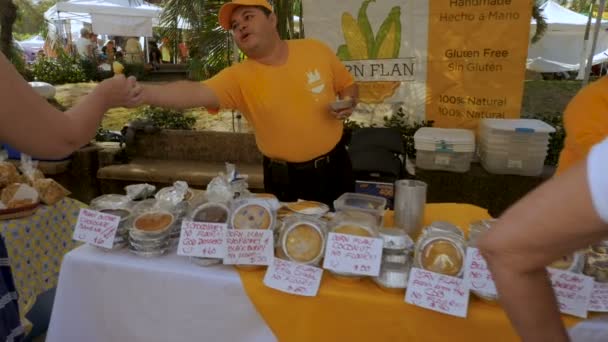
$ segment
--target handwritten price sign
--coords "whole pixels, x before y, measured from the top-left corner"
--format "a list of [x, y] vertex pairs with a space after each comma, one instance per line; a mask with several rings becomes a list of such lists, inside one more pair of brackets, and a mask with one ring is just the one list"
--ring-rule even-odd
[[79, 241], [98, 246], [109, 249], [112, 248], [118, 226], [121, 218], [118, 216], [108, 214], [88, 209], [81, 209], [77, 221], [73, 236], [73, 239]]
[[469, 247], [467, 249], [467, 253], [465, 263], [465, 272], [464, 276], [465, 284], [472, 290], [492, 296], [496, 296], [497, 292], [492, 276], [488, 268], [485, 260], [477, 248]]
[[336, 272], [370, 276], [378, 276], [380, 271], [380, 267], [382, 256], [383, 240], [378, 238], [369, 238], [343, 234], [333, 233], [329, 233], [324, 260], [323, 268], [332, 270]]
[[469, 297], [469, 290], [462, 279], [427, 271], [419, 268], [411, 268], [405, 300], [408, 303], [421, 307], [446, 314], [464, 318], [467, 314]]
[[593, 288], [589, 305], [589, 311], [598, 312], [608, 312], [608, 283], [601, 283], [595, 282]]
[[183, 221], [182, 224], [177, 253], [178, 255], [211, 258], [223, 258], [226, 253], [226, 244], [225, 233], [227, 228], [226, 224]]
[[274, 257], [274, 251], [273, 232], [270, 230], [246, 229], [228, 229], [226, 237], [227, 249], [227, 253], [224, 259], [224, 264], [253, 265], [269, 265], [272, 261]]
[[264, 279], [264, 284], [269, 287], [280, 291], [296, 295], [305, 296], [316, 296], [318, 292], [323, 272], [321, 268], [299, 264], [281, 259], [275, 258], [267, 270]]
[[548, 268], [552, 285], [560, 307], [560, 312], [583, 318], [587, 318], [587, 313], [594, 285], [594, 281], [592, 277], [556, 269]]

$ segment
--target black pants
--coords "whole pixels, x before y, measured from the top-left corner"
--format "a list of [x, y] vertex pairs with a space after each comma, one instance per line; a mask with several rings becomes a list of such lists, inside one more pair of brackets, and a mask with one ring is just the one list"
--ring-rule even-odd
[[300, 163], [288, 163], [275, 161], [265, 157], [263, 161], [265, 192], [274, 194], [280, 201], [291, 202], [299, 199], [323, 202], [333, 208], [333, 201], [346, 192], [355, 192], [355, 182], [353, 174], [351, 161], [343, 143], [339, 143], [336, 147], [326, 155], [308, 162]]

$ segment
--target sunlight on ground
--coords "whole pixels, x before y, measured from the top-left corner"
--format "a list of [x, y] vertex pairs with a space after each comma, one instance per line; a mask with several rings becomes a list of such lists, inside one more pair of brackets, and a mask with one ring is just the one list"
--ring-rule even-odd
[[[246, 120], [242, 118], [239, 126], [239, 121], [235, 118], [233, 124], [233, 113], [230, 111], [223, 111], [216, 115], [211, 115], [203, 108], [188, 110], [189, 113], [193, 113], [197, 118], [195, 129], [200, 130], [227, 131], [236, 131], [247, 132], [251, 130]], [[96, 83], [91, 82], [87, 83], [65, 84], [56, 86], [56, 93], [55, 97], [58, 102], [68, 108], [74, 105], [83, 97], [90, 93], [96, 85]], [[124, 125], [130, 121], [136, 109], [122, 108], [122, 107], [109, 110], [102, 122], [103, 128], [116, 131], [119, 131]]]

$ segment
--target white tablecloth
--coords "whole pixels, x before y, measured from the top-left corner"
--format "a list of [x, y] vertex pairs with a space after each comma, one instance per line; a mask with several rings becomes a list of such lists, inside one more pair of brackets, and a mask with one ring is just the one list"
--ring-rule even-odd
[[190, 263], [189, 258], [173, 255], [147, 259], [132, 255], [127, 250], [106, 252], [91, 246], [82, 246], [67, 254], [62, 263], [54, 306], [46, 342], [86, 342], [141, 341], [149, 342], [160, 341], [272, 341], [276, 339], [244, 292], [239, 275], [233, 267], [220, 265], [209, 267], [201, 267]]

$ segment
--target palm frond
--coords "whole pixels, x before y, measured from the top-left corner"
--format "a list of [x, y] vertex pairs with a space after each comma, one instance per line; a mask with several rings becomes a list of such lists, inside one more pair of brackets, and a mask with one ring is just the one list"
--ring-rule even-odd
[[538, 5], [533, 5], [532, 10], [532, 16], [536, 21], [536, 30], [533, 37], [531, 39], [531, 43], [533, 44], [539, 41], [547, 30], [548, 26], [546, 19], [542, 14], [542, 11]]

